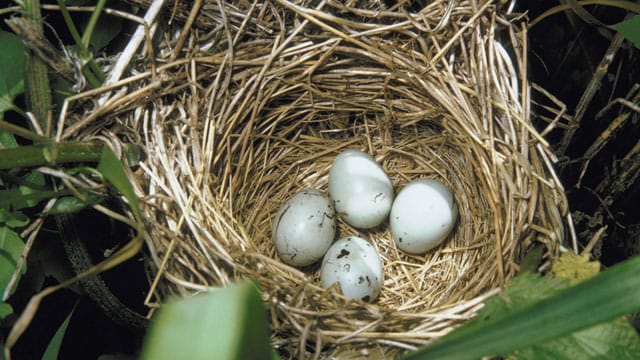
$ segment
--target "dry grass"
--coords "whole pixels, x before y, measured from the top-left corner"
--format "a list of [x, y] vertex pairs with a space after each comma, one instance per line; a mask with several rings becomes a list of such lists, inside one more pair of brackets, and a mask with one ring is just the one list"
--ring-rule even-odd
[[[567, 207], [563, 189], [551, 167], [553, 157], [546, 142], [531, 126], [529, 88], [526, 79], [526, 29], [490, 1], [434, 1], [417, 13], [403, 5], [383, 10], [377, 2], [351, 1], [341, 4], [332, 1], [292, 3], [285, 0], [228, 3], [221, 1], [205, 1], [183, 48], [178, 52], [173, 47], [177, 40], [167, 32], [156, 50], [155, 62], [141, 61], [135, 64], [140, 74], [108, 90], [119, 90], [97, 112], [70, 116], [78, 124], [63, 136], [81, 138], [111, 132], [143, 145], [147, 157], [134, 179], [144, 203], [150, 237], [148, 243], [159, 275], [152, 289], [159, 298], [223, 286], [237, 278], [254, 278], [261, 286], [270, 316], [274, 345], [284, 357], [331, 356], [389, 356], [428, 343], [473, 316], [486, 297], [494, 293], [518, 271], [518, 262], [524, 249], [533, 242], [544, 242], [551, 257], [566, 240]], [[397, 250], [385, 226], [364, 233], [340, 222], [339, 236], [357, 234], [372, 241], [384, 261], [385, 281], [379, 300], [372, 304], [347, 300], [333, 290], [319, 288], [317, 266], [297, 270], [280, 262], [270, 239], [271, 221], [279, 206], [296, 191], [310, 186], [327, 192], [327, 177], [332, 159], [347, 147], [371, 153], [390, 176], [397, 192], [408, 181], [419, 177], [438, 178], [453, 189], [461, 217], [453, 234], [444, 244], [423, 256], [410, 256]], [[186, 10], [177, 7], [176, 14], [186, 16]]]

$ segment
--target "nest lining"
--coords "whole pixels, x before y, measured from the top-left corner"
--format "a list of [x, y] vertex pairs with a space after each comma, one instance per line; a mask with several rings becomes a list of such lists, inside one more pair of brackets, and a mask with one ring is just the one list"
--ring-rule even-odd
[[[138, 81], [163, 88], [159, 94], [122, 101], [112, 109], [111, 116], [121, 118], [117, 130], [138, 136], [148, 155], [135, 182], [143, 196], [150, 237], [148, 242], [161, 282], [154, 290], [160, 298], [223, 286], [238, 278], [253, 278], [261, 286], [269, 311], [274, 344], [284, 357], [355, 352], [361, 356], [376, 346], [386, 357], [436, 339], [475, 314], [482, 301], [517, 272], [520, 253], [531, 241], [543, 242], [552, 256], [564, 238], [562, 216], [566, 211], [564, 195], [549, 163], [550, 152], [545, 142], [529, 123], [528, 86], [522, 79], [526, 68], [526, 36], [499, 13], [492, 3], [434, 1], [416, 14], [400, 6], [383, 10], [378, 2], [326, 3], [322, 9], [282, 0], [251, 4], [206, 3], [200, 22], [211, 25], [209, 33], [193, 30], [190, 44], [178, 60], [158, 68], [158, 73]], [[383, 258], [385, 281], [379, 298], [371, 304], [347, 300], [334, 289], [321, 289], [318, 280], [318, 264], [298, 270], [280, 262], [271, 243], [271, 222], [279, 206], [297, 191], [308, 187], [327, 192], [327, 177], [332, 159], [346, 148], [370, 152], [388, 173], [396, 191], [415, 178], [437, 178], [452, 188], [459, 211], [458, 223], [446, 242], [423, 256], [410, 256], [396, 249], [386, 224], [370, 231], [359, 231], [339, 221], [338, 237], [357, 235], [370, 240]], [[158, 57], [169, 60], [173, 40], [165, 39]], [[498, 41], [498, 33], [509, 41]]]

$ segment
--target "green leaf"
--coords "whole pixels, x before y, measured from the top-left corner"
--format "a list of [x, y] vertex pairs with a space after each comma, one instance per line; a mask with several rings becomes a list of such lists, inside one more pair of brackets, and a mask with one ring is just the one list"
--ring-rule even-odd
[[109, 44], [114, 38], [120, 34], [122, 28], [123, 18], [115, 17], [103, 14], [99, 19], [93, 32], [89, 43], [93, 51], [97, 52], [101, 50]]
[[546, 342], [516, 351], [512, 354], [519, 360], [536, 360], [541, 358], [574, 360], [589, 359], [636, 359], [640, 358], [640, 338], [634, 328], [624, 319], [614, 321], [595, 326], [552, 341]]
[[242, 359], [261, 359], [276, 358], [270, 345], [266, 313], [259, 293], [255, 285], [249, 281], [244, 281], [226, 288], [196, 295], [192, 297], [175, 300], [162, 306], [152, 323], [143, 346], [142, 359], [162, 360], [167, 359]]
[[74, 307], [59, 327], [47, 346], [41, 360], [54, 360], [58, 359], [58, 355], [61, 347], [63, 339], [75, 309]]
[[528, 272], [515, 277], [504, 290], [502, 294], [493, 297], [486, 300], [483, 308], [478, 312], [478, 316], [466, 325], [467, 327], [480, 326], [484, 325], [488, 321], [494, 321], [510, 317], [512, 312], [520, 310], [536, 302], [549, 297], [559, 290], [567, 287], [568, 282], [564, 280], [555, 278], [543, 278], [535, 273]]
[[[34, 171], [27, 174], [24, 178], [27, 184], [19, 186], [20, 192], [23, 195], [28, 198], [29, 195], [37, 193], [42, 192], [41, 189], [45, 186], [46, 182], [45, 178], [43, 174], [37, 171]], [[26, 199], [26, 207], [32, 207], [38, 204], [42, 199], [38, 198], [36, 199]]]
[[4, 319], [7, 316], [12, 314], [13, 313], [13, 309], [10, 304], [4, 302], [0, 302], [0, 320]]
[[4, 208], [0, 208], [0, 224], [4, 224], [10, 228], [16, 228], [25, 226], [29, 223], [29, 219], [26, 215], [21, 212], [17, 211], [10, 211]]
[[86, 193], [82, 195], [86, 196], [85, 197], [84, 201], [80, 199], [75, 196], [68, 196], [59, 198], [49, 211], [46, 213], [49, 215], [70, 214], [78, 212], [92, 205], [102, 202], [105, 198], [97, 194], [91, 193]]
[[62, 195], [68, 195], [72, 192], [64, 189], [59, 191], [50, 190], [40, 191], [33, 191], [27, 194], [22, 194], [18, 188], [0, 191], [0, 207], [9, 209], [17, 210], [32, 207], [38, 204], [40, 201], [47, 200], [54, 197]]
[[[0, 292], [4, 292], [16, 268], [19, 259], [24, 249], [24, 244], [17, 233], [5, 226], [6, 227], [0, 227]], [[26, 263], [21, 270], [19, 275], [23, 275], [26, 271]]]
[[[444, 337], [440, 340], [405, 357], [405, 359], [476, 359], [481, 357], [507, 354], [515, 350], [546, 342], [615, 319], [620, 316], [640, 310], [640, 265], [640, 257], [634, 257], [607, 270], [577, 285], [554, 292], [554, 288], [562, 287], [560, 280], [554, 279], [533, 279], [531, 274], [525, 276], [530, 280], [516, 278], [515, 291], [510, 284], [504, 293], [486, 301], [486, 309], [481, 312], [476, 320]], [[637, 345], [637, 339], [626, 345], [634, 350]], [[533, 303], [521, 304], [519, 299], [529, 298]], [[545, 293], [552, 293], [552, 296], [539, 300]], [[544, 354], [539, 354], [539, 358], [545, 358]]]
[[636, 15], [628, 19], [614, 25], [613, 26], [617, 31], [634, 44], [636, 48], [640, 49], [640, 15]]
[[13, 101], [15, 97], [24, 91], [23, 75], [25, 60], [25, 48], [20, 38], [13, 34], [5, 31], [0, 31], [0, 44], [2, 44], [2, 51], [0, 51], [0, 69], [4, 69], [0, 73], [0, 114], [10, 109], [14, 109]]
[[[0, 145], [5, 148], [14, 148], [18, 147], [18, 144], [14, 134], [6, 130], [0, 130]], [[2, 112], [0, 112], [0, 120], [2, 120], [3, 116]]]
[[139, 200], [135, 194], [133, 187], [128, 178], [123, 164], [108, 146], [104, 146], [100, 160], [97, 169], [108, 182], [116, 188], [125, 198], [128, 202], [135, 217], [138, 223], [143, 223], [142, 216], [140, 211]]

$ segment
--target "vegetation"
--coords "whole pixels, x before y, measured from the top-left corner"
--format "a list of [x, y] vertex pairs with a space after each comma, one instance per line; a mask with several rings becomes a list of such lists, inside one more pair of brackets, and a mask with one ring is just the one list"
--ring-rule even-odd
[[[80, 91], [101, 86], [106, 77], [96, 57], [98, 53], [109, 55], [110, 47], [126, 36], [121, 20], [104, 22], [105, 0], [91, 2], [92, 11], [89, 16], [71, 12], [67, 7], [88, 1], [57, 1], [55, 13], [60, 16], [55, 26], [64, 27], [66, 46], [73, 50], [77, 65], [57, 58], [53, 69], [38, 52], [52, 45], [47, 38], [39, 0], [23, 0], [0, 12], [6, 24], [0, 32], [0, 171], [0, 287], [3, 291], [0, 313], [3, 341], [9, 350], [33, 321], [47, 321], [37, 310], [47, 296], [62, 289], [73, 288], [78, 281], [119, 265], [135, 256], [143, 245], [144, 230], [137, 197], [129, 180], [130, 173], [128, 157], [137, 157], [135, 145], [118, 155], [103, 143], [95, 141], [74, 142], [61, 140], [53, 122], [63, 107], [63, 99]], [[541, 358], [539, 354], [554, 358], [576, 359], [603, 356], [632, 359], [640, 357], [640, 338], [631, 325], [634, 313], [640, 311], [640, 257], [640, 220], [629, 215], [629, 201], [621, 198], [637, 195], [637, 177], [628, 177], [638, 165], [619, 166], [615, 156], [626, 165], [640, 160], [637, 142], [620, 155], [614, 143], [638, 140], [612, 136], [621, 129], [637, 129], [638, 108], [637, 82], [627, 97], [611, 95], [596, 113], [598, 118], [614, 118], [593, 136], [580, 132], [580, 117], [549, 132], [549, 137], [557, 143], [565, 178], [574, 185], [574, 193], [596, 195], [596, 206], [576, 195], [572, 201], [580, 211], [575, 216], [585, 252], [579, 258], [561, 258], [569, 267], [542, 276], [534, 272], [538, 259], [534, 250], [530, 259], [532, 267], [514, 279], [501, 293], [488, 300], [476, 319], [429, 346], [407, 355], [406, 359], [448, 358], [457, 359], [499, 355], [527, 359]], [[237, 286], [179, 301], [171, 301], [160, 310], [149, 330], [142, 354], [147, 359], [175, 358], [176, 353], [192, 358], [206, 358], [202, 354], [228, 354], [228, 358], [247, 358], [247, 351], [259, 358], [278, 358], [269, 343], [265, 310], [258, 289], [251, 282], [240, 282]], [[30, 251], [42, 246], [43, 241], [63, 241], [55, 234], [66, 231], [59, 228], [53, 236], [44, 230], [57, 227], [52, 218], [71, 217], [88, 209], [98, 210], [92, 216], [107, 217], [112, 225], [124, 227], [127, 238], [122, 239], [110, 256], [77, 274], [73, 273], [63, 253]], [[630, 56], [637, 65], [640, 27], [637, 4], [621, 1], [628, 18], [606, 28], [610, 35], [626, 38]], [[53, 316], [55, 327], [38, 348], [43, 359], [56, 359], [63, 344], [74, 342], [64, 334], [75, 319], [75, 305], [64, 313]], [[600, 238], [609, 225], [617, 235], [615, 245], [605, 246]], [[581, 79], [584, 74], [577, 74], [575, 80], [596, 92], [601, 84], [590, 85], [591, 78]], [[127, 209], [108, 208], [114, 198], [125, 198]], [[616, 83], [622, 75], [605, 70], [602, 76]], [[565, 6], [546, 12], [545, 17], [569, 9]], [[590, 4], [617, 5], [609, 1], [583, 1]], [[593, 164], [608, 171], [598, 177]], [[578, 101], [573, 106], [578, 114], [585, 105]], [[623, 189], [616, 188], [616, 177], [624, 180]], [[204, 337], [194, 347], [193, 333]], [[626, 227], [621, 225], [618, 214], [625, 216]], [[545, 127], [545, 116], [541, 115], [540, 127]], [[119, 3], [132, 13], [137, 9]], [[549, 19], [541, 18], [534, 21], [540, 24]], [[584, 180], [585, 173], [596, 178]], [[61, 52], [54, 45], [53, 55]]]

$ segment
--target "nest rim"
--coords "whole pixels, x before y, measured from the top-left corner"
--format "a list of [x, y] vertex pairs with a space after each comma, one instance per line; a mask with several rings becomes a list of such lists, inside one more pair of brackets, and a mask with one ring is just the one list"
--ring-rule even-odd
[[[156, 98], [122, 105], [126, 125], [138, 135], [147, 153], [141, 176], [134, 179], [141, 194], [150, 234], [148, 242], [161, 284], [152, 288], [160, 298], [207, 290], [246, 276], [258, 281], [270, 313], [274, 345], [289, 354], [302, 354], [307, 347], [337, 351], [345, 344], [365, 346], [372, 341], [391, 352], [409, 350], [438, 338], [475, 314], [482, 302], [517, 272], [520, 252], [531, 242], [544, 242], [549, 254], [555, 254], [565, 235], [561, 232], [566, 205], [562, 188], [550, 164], [552, 156], [547, 144], [530, 123], [528, 85], [521, 78], [526, 65], [526, 40], [515, 26], [498, 15], [490, 0], [477, 9], [466, 1], [453, 11], [439, 1], [419, 12], [424, 22], [434, 26], [427, 31], [415, 21], [416, 14], [394, 13], [394, 21], [405, 19], [401, 29], [392, 24], [379, 31], [364, 30], [324, 12], [279, 0], [269, 4], [290, 14], [295, 28], [278, 39], [288, 46], [256, 48], [255, 43], [226, 52], [204, 55], [197, 50], [160, 69], [159, 78], [171, 86]], [[370, 240], [380, 253], [388, 275], [377, 303], [369, 304], [346, 299], [333, 289], [322, 289], [317, 282], [318, 264], [301, 270], [279, 262], [270, 238], [271, 220], [282, 202], [297, 189], [312, 187], [327, 193], [326, 180], [332, 158], [348, 147], [372, 154], [392, 180], [396, 194], [411, 178], [438, 178], [453, 189], [459, 216], [454, 232], [442, 245], [420, 257], [399, 252], [385, 228], [377, 228], [362, 237]], [[424, 292], [426, 273], [446, 263], [436, 274], [457, 275], [452, 283], [445, 275], [438, 291]], [[408, 30], [436, 37], [434, 50], [426, 50], [417, 38], [405, 37]], [[509, 32], [515, 54], [510, 54], [495, 36], [499, 29]], [[363, 234], [341, 221], [338, 232], [346, 236]], [[300, 36], [301, 23], [315, 18], [313, 31]], [[225, 3], [226, 8], [210, 10], [222, 14], [234, 6]], [[351, 36], [343, 29], [353, 26], [358, 36]], [[334, 4], [332, 9], [362, 14]], [[273, 35], [283, 24], [273, 21]], [[449, 13], [448, 22], [436, 15]]]

